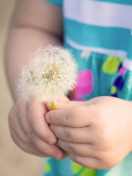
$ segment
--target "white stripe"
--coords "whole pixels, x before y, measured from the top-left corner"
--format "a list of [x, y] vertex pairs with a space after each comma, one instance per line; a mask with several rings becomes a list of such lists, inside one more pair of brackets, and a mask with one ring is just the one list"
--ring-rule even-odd
[[67, 38], [66, 39], [65, 38], [66, 42], [74, 48], [80, 50], [84, 51], [85, 50], [86, 50], [99, 53], [104, 54], [105, 54], [121, 58], [125, 58], [126, 56], [126, 52], [121, 50], [111, 50], [102, 48], [90, 47], [80, 45]]
[[132, 60], [130, 60], [126, 58], [123, 63], [123, 66], [129, 70], [132, 71]]
[[112, 3], [86, 0], [65, 0], [64, 3], [64, 16], [67, 18], [83, 23], [87, 24], [103, 26], [110, 27], [120, 27], [125, 28], [132, 29], [132, 6], [118, 4]]

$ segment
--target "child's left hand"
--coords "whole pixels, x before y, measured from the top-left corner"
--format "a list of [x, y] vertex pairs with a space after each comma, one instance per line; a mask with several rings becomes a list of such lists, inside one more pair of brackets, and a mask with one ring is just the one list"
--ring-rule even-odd
[[132, 149], [132, 102], [130, 102], [116, 98], [110, 97], [98, 97], [85, 102], [74, 102], [72, 101], [68, 103], [65, 109], [61, 110], [52, 111], [48, 112], [46, 116], [47, 122], [51, 125], [51, 129], [58, 138], [57, 145], [68, 153], [69, 157], [74, 161], [78, 163], [87, 168], [104, 169], [112, 168], [113, 167], [123, 160], [123, 159]]

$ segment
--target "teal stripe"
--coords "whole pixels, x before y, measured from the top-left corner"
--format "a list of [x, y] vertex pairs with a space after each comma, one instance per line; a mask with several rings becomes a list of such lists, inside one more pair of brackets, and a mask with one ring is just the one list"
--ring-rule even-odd
[[129, 29], [112, 27], [105, 27], [92, 25], [88, 25], [72, 20], [64, 18], [65, 26], [65, 37], [70, 39], [74, 42], [78, 44], [83, 46], [96, 47], [108, 49], [119, 50], [127, 51], [129, 42], [130, 34], [131, 36], [130, 31]]
[[63, 4], [63, 0], [43, 0], [46, 1], [58, 6], [62, 6]]
[[114, 3], [121, 4], [124, 5], [122, 4], [127, 5], [132, 5], [132, 0], [92, 0], [94, 1], [98, 1], [103, 2]]

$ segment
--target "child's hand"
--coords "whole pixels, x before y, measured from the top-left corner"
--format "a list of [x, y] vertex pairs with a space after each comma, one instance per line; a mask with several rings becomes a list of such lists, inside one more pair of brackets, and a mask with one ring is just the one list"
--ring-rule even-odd
[[55, 135], [59, 138], [57, 144], [60, 147], [68, 153], [70, 158], [74, 161], [88, 168], [103, 169], [107, 169], [113, 167], [123, 160], [123, 159], [132, 149], [132, 103], [117, 98], [109, 97], [98, 97], [100, 98], [95, 98], [89, 101], [83, 102], [69, 102], [66, 109], [53, 111], [47, 113], [46, 117], [47, 121], [51, 126], [51, 128]]
[[57, 159], [61, 159], [65, 157], [64, 151], [63, 151], [57, 146], [53, 144], [55, 144], [57, 140], [55, 136], [51, 130], [50, 129], [46, 121], [45, 120], [45, 115], [47, 112], [46, 104], [38, 97], [34, 97], [36, 98], [31, 98], [30, 101], [22, 100], [22, 99], [17, 101], [14, 106], [11, 110], [9, 114], [9, 123], [11, 134], [12, 137], [15, 142], [20, 148], [29, 153], [40, 156], [45, 157], [49, 156]]

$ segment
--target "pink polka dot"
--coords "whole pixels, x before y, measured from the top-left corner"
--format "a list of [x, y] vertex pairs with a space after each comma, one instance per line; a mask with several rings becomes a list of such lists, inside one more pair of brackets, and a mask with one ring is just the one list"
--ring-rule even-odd
[[91, 71], [89, 70], [84, 70], [80, 72], [79, 72], [77, 80], [77, 86], [75, 90], [76, 94], [76, 95], [80, 95], [82, 96], [87, 95], [91, 93], [93, 89], [93, 76]]
[[119, 74], [122, 75], [126, 73], [127, 69], [125, 67], [121, 67], [120, 71], [119, 69]]

